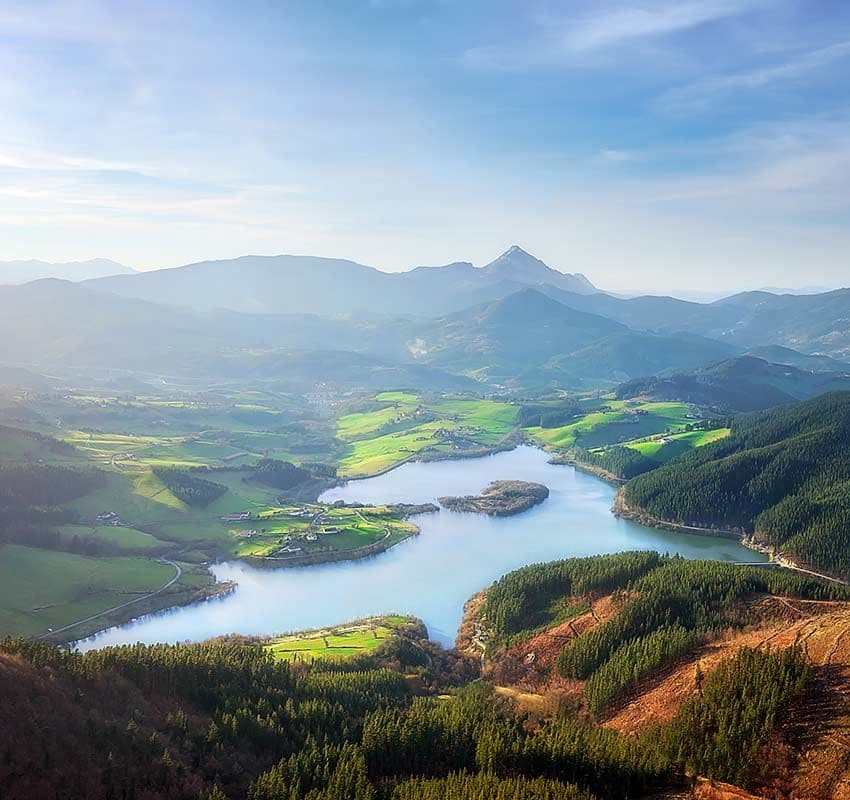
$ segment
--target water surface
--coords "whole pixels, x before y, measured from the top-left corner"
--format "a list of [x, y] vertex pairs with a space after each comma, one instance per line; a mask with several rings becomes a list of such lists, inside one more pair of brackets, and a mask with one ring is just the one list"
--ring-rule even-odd
[[127, 643], [197, 641], [226, 633], [271, 634], [338, 623], [364, 616], [394, 611], [418, 615], [427, 624], [431, 637], [448, 645], [454, 640], [465, 600], [501, 575], [524, 564], [561, 558], [639, 549], [651, 549], [696, 558], [739, 561], [763, 561], [767, 559], [732, 540], [656, 530], [611, 515], [614, 489], [600, 480], [567, 466], [549, 464], [546, 452], [525, 445], [512, 451], [475, 459], [407, 464], [375, 478], [352, 482], [324, 493], [322, 501], [393, 502], [424, 503], [448, 494], [476, 494], [494, 479], [534, 480], [550, 487], [550, 498], [529, 511], [510, 518], [492, 518], [478, 514], [442, 511], [413, 518], [422, 533], [383, 553], [367, 559], [293, 569], [274, 570], [255, 568], [243, 562], [226, 562], [211, 568], [218, 579], [238, 582], [237, 590], [226, 597], [153, 615], [104, 632], [79, 643], [80, 649]]

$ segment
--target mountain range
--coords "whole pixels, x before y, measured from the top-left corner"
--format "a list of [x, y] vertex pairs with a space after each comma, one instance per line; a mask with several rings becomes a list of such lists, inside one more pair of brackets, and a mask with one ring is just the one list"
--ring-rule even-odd
[[346, 386], [357, 380], [357, 370], [340, 370], [338, 353], [358, 353], [364, 375], [394, 374], [394, 381], [425, 380], [429, 385], [525, 388], [584, 388], [611, 386], [636, 377], [698, 370], [746, 353], [809, 372], [838, 373], [848, 368], [841, 360], [850, 355], [850, 289], [804, 296], [746, 292], [707, 305], [659, 296], [621, 298], [599, 291], [580, 273], [564, 274], [515, 246], [482, 268], [463, 262], [390, 274], [350, 261], [301, 256], [247, 257], [150, 272], [120, 274], [77, 282], [49, 279], [0, 288], [0, 362], [47, 367], [118, 368], [164, 374], [278, 377], [285, 373], [300, 385], [332, 381], [344, 372]]
[[100, 259], [60, 263], [35, 260], [0, 261], [0, 284], [21, 284], [45, 278], [58, 278], [71, 281], [81, 281], [115, 275], [134, 275], [136, 270], [111, 260]]
[[97, 279], [89, 283], [94, 289], [132, 298], [175, 305], [198, 311], [225, 309], [254, 313], [311, 313], [329, 316], [355, 316], [364, 314], [395, 315], [409, 314], [435, 316], [464, 308], [486, 300], [497, 299], [527, 286], [547, 286], [577, 294], [592, 293], [597, 290], [583, 275], [562, 273], [549, 267], [516, 245], [490, 263], [478, 269], [468, 262], [457, 262], [439, 267], [417, 267], [406, 272], [389, 273], [351, 261], [298, 255], [248, 256], [230, 260], [202, 262], [181, 267]]
[[617, 390], [618, 399], [642, 397], [658, 400], [668, 400], [692, 403], [725, 412], [743, 412], [759, 410], [810, 398], [830, 391], [850, 391], [850, 366], [841, 371], [829, 372], [807, 370], [786, 364], [776, 363], [748, 354], [723, 361], [688, 372], [639, 378], [622, 384]]

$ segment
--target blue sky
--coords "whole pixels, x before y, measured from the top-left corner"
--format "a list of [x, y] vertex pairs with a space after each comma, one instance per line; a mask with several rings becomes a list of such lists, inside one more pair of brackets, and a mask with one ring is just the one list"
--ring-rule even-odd
[[462, 259], [484, 264], [515, 241], [563, 271], [583, 271], [601, 287], [625, 289], [733, 289], [760, 286], [847, 285], [850, 274], [850, 2], [810, 0], [679, 0], [526, 2], [423, 0], [131, 3], [86, 1], [0, 2], [0, 260], [33, 257], [54, 260], [109, 257], [143, 269], [253, 253], [304, 253], [351, 258], [389, 271]]

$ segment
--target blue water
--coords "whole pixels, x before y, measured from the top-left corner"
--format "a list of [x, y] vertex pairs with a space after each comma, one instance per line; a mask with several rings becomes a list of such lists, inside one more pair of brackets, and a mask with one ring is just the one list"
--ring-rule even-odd
[[495, 479], [515, 479], [541, 482], [550, 488], [550, 498], [534, 508], [515, 517], [493, 518], [477, 514], [442, 511], [413, 518], [422, 533], [371, 559], [283, 570], [260, 569], [235, 560], [212, 567], [217, 579], [238, 582], [237, 590], [226, 597], [152, 615], [109, 630], [79, 643], [82, 650], [122, 643], [196, 641], [227, 633], [272, 634], [327, 625], [379, 613], [396, 612], [415, 614], [424, 620], [432, 637], [445, 644], [453, 643], [466, 599], [506, 572], [526, 564], [560, 558], [647, 548], [694, 558], [740, 561], [765, 561], [765, 557], [731, 540], [655, 530], [611, 515], [614, 489], [600, 480], [568, 466], [549, 464], [546, 452], [526, 445], [509, 452], [476, 459], [407, 464], [375, 478], [352, 482], [324, 493], [321, 499], [372, 503], [433, 501], [441, 495], [475, 494]]

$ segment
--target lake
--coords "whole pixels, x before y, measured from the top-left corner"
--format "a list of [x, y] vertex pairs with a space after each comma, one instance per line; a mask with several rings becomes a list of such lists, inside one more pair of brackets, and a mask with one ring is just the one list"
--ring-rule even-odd
[[227, 633], [270, 634], [334, 624], [356, 618], [388, 612], [412, 613], [424, 620], [432, 638], [446, 645], [453, 643], [466, 599], [506, 572], [530, 563], [574, 556], [651, 549], [692, 558], [756, 562], [768, 559], [733, 540], [657, 530], [614, 517], [611, 512], [615, 489], [597, 478], [567, 466], [550, 464], [548, 454], [538, 448], [523, 446], [511, 451], [474, 459], [406, 464], [380, 476], [345, 484], [322, 494], [322, 501], [342, 500], [369, 503], [425, 503], [446, 495], [476, 494], [494, 479], [514, 479], [541, 482], [550, 488], [550, 498], [534, 508], [514, 517], [498, 518], [443, 510], [413, 518], [422, 533], [372, 558], [293, 569], [260, 569], [235, 560], [211, 567], [217, 579], [238, 582], [238, 589], [225, 597], [158, 613], [103, 632], [78, 643], [81, 651], [115, 644], [196, 641]]

